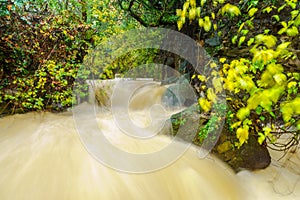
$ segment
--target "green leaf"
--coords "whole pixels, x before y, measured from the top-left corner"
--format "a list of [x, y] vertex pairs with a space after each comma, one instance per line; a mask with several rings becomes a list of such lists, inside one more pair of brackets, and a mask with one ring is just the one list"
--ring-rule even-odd
[[261, 121], [265, 121], [265, 117], [264, 116], [260, 116], [259, 118]]
[[280, 10], [283, 10], [285, 8], [286, 4], [284, 4], [280, 7], [279, 7], [277, 11], [280, 12], [282, 11]]
[[275, 19], [278, 23], [280, 20], [280, 19], [279, 15], [274, 15], [271, 17], [275, 18]]
[[236, 35], [234, 35], [231, 40], [232, 43], [235, 44], [236, 44], [236, 42], [238, 38], [238, 36]]
[[299, 34], [298, 29], [297, 27], [293, 26], [292, 27], [287, 29], [286, 32], [288, 36], [293, 36], [291, 37], [296, 36]]
[[242, 46], [240, 45], [245, 41], [246, 37], [244, 36], [243, 36], [239, 38], [238, 46]]
[[255, 39], [254, 38], [250, 38], [247, 43], [248, 46], [252, 45]]
[[258, 106], [255, 110], [258, 115], [260, 115], [262, 112], [262, 107]]
[[249, 30], [247, 30], [243, 29], [242, 31], [241, 29], [241, 34], [245, 36], [246, 35], [248, 34]]

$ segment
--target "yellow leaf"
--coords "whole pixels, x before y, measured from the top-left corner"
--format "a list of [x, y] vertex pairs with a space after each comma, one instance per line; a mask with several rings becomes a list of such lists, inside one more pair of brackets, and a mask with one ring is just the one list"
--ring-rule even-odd
[[176, 16], [180, 17], [182, 13], [182, 10], [180, 9], [176, 9]]
[[289, 105], [291, 104], [287, 103], [285, 104], [281, 104], [281, 110], [284, 122], [288, 122], [291, 118], [293, 114], [293, 108]]
[[240, 45], [245, 41], [246, 37], [245, 36], [241, 36], [238, 43], [238, 46], [242, 46]]
[[269, 48], [273, 47], [273, 45], [274, 47], [277, 41], [277, 38], [276, 37], [272, 35], [268, 35], [258, 34], [259, 35], [255, 36], [255, 40], [257, 44], [263, 44], [267, 46]]
[[226, 58], [223, 57], [218, 60], [222, 63], [224, 63], [226, 60]]
[[275, 84], [272, 74], [270, 74], [270, 73], [267, 69], [266, 72], [265, 70], [261, 76], [261, 79], [257, 81], [258, 86], [263, 87], [267, 87], [271, 86]]
[[244, 128], [245, 127], [241, 128], [238, 128], [236, 132], [236, 135], [239, 140], [240, 145], [245, 144], [243, 143], [247, 142], [249, 134], [248, 129], [248, 128], [245, 128], [247, 127], [249, 126], [247, 126]]
[[213, 61], [210, 65], [211, 68], [216, 68], [217, 66], [218, 65], [214, 62]]
[[271, 74], [269, 75], [274, 75], [280, 73], [282, 73], [284, 70], [282, 65], [280, 64], [279, 64], [272, 63], [268, 64], [266, 68], [267, 70], [266, 74], [267, 73]]
[[204, 19], [203, 27], [206, 32], [210, 31], [212, 24], [208, 16], [205, 16]]
[[193, 8], [196, 7], [196, 0], [190, 0], [190, 4], [192, 8], [193, 6]]
[[254, 42], [254, 38], [250, 38], [247, 43], [247, 46], [249, 46]]
[[196, 8], [193, 8], [189, 10], [189, 18], [190, 20], [194, 20], [196, 16]]
[[199, 21], [199, 26], [202, 27], [204, 26], [204, 22], [202, 18], [199, 18], [198, 23]]
[[247, 117], [248, 117], [250, 113], [250, 109], [246, 107], [242, 108], [240, 108], [237, 113], [236, 115], [238, 119], [242, 121], [243, 120]]
[[230, 128], [234, 129], [241, 125], [241, 122], [243, 121], [237, 121], [239, 122], [236, 122], [230, 126], [232, 127]]
[[223, 89], [222, 84], [222, 80], [223, 79], [214, 77], [212, 81], [214, 88], [216, 92], [217, 93], [223, 92], [222, 91]]
[[282, 74], [275, 74], [273, 77], [276, 83], [280, 85], [284, 84], [286, 82], [287, 78], [284, 74], [280, 73]]
[[213, 11], [211, 14], [212, 19], [215, 19], [215, 13]]
[[217, 97], [212, 88], [208, 88], [207, 92], [207, 96], [208, 100], [212, 100], [210, 101], [215, 102], [217, 98]]
[[257, 92], [251, 96], [247, 101], [248, 106], [247, 104], [247, 106], [249, 109], [253, 109], [253, 110], [257, 108], [257, 107], [260, 103], [264, 97], [261, 92]]
[[289, 82], [287, 86], [289, 89], [293, 87], [297, 86], [297, 82], [293, 81], [291, 82]]
[[257, 61], [262, 61], [264, 65], [265, 64], [269, 61], [275, 58], [276, 58], [276, 56], [275, 51], [271, 49], [266, 49], [268, 50], [258, 50], [254, 51], [254, 56], [253, 54], [252, 62], [255, 63]]
[[263, 13], [268, 12], [266, 13], [270, 13], [272, 11], [272, 7], [268, 6], [270, 7], [268, 7], [264, 9], [263, 8]]
[[217, 28], [217, 24], [215, 22], [213, 25], [213, 28], [216, 32]]
[[244, 26], [245, 23], [243, 22], [240, 26], [238, 30], [238, 33], [241, 31]]
[[203, 82], [206, 81], [206, 77], [203, 75], [197, 75], [197, 78], [201, 81]]
[[259, 135], [258, 140], [258, 142], [261, 146], [262, 144], [265, 140], [266, 137], [263, 133], [259, 132], [258, 133], [258, 137]]
[[183, 24], [181, 20], [178, 20], [177, 23], [178, 30], [181, 30], [183, 26]]
[[221, 10], [222, 15], [225, 15], [223, 14], [228, 13], [230, 17], [231, 16], [232, 17], [240, 15], [241, 13], [238, 7], [229, 3], [227, 3]]
[[189, 2], [187, 2], [189, 1], [185, 2], [183, 6], [183, 10], [187, 10], [189, 7]]
[[197, 17], [200, 17], [201, 12], [201, 8], [199, 7], [197, 7], [196, 10]]
[[286, 49], [291, 43], [292, 42], [285, 42], [281, 43], [281, 44], [277, 46], [276, 51], [279, 52], [280, 52]]
[[251, 17], [256, 13], [258, 9], [256, 8], [252, 8], [248, 11], [248, 15]]
[[211, 102], [210, 102], [204, 98], [199, 98], [198, 102], [199, 102], [200, 107], [205, 111], [203, 112], [208, 112], [211, 108]]
[[288, 36], [293, 36], [291, 37], [296, 36], [299, 34], [298, 29], [297, 27], [293, 26], [292, 27], [287, 29], [286, 32]]

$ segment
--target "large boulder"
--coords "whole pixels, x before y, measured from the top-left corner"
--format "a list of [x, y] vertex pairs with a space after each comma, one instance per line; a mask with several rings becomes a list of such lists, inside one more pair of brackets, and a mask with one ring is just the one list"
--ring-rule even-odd
[[[266, 168], [271, 163], [271, 158], [266, 145], [260, 145], [257, 141], [257, 139], [254, 134], [249, 134], [249, 140], [245, 143], [239, 148], [234, 145], [234, 142], [237, 140], [234, 132], [230, 132], [228, 128], [225, 124], [216, 144], [212, 150], [212, 153], [228, 164], [230, 166], [237, 172], [243, 169], [253, 170]], [[200, 130], [209, 120], [209, 116], [204, 116], [200, 114], [199, 110], [196, 105], [194, 105], [183, 111], [172, 116], [171, 119], [173, 131], [173, 135], [176, 135], [180, 129], [182, 129], [179, 134], [178, 137], [188, 142], [192, 142], [197, 145], [201, 147], [202, 142], [198, 134]]]

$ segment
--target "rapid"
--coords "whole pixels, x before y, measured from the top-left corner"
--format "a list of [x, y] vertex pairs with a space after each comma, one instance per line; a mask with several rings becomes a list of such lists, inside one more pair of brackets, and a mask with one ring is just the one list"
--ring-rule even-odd
[[[285, 200], [294, 199], [300, 199], [300, 186], [299, 182], [300, 166], [299, 154], [295, 153], [287, 156], [285, 160], [277, 161], [280, 155], [276, 152], [270, 152], [275, 156], [269, 168], [255, 172], [243, 171], [236, 174], [225, 164], [209, 154], [204, 158], [198, 158], [199, 147], [191, 145], [179, 156], [167, 165], [162, 165], [159, 169], [142, 173], [125, 172], [121, 166], [145, 166], [145, 169], [153, 163], [141, 162], [132, 163], [107, 149], [100, 153], [109, 159], [115, 160], [121, 167], [117, 169], [109, 164], [100, 162], [90, 149], [88, 144], [95, 144], [95, 138], [89, 133], [89, 127], [95, 126], [84, 116], [80, 122], [74, 115], [74, 111], [88, 110], [92, 105], [83, 102], [72, 110], [61, 113], [37, 112], [7, 116], [0, 119], [0, 200], [7, 200], [96, 200], [103, 199], [107, 200], [128, 199], [162, 199], [179, 200], [188, 199], [221, 200], [234, 199], [238, 200], [245, 199], [281, 199]], [[131, 102], [128, 106], [128, 114], [124, 114], [124, 109], [109, 110], [93, 106], [95, 121], [99, 129], [110, 143], [125, 152], [142, 155], [147, 155], [165, 148], [172, 143], [172, 148], [181, 149], [184, 142], [168, 136], [170, 129], [170, 124], [167, 119], [180, 110], [162, 110], [162, 98], [166, 90], [161, 86], [153, 85], [135, 93]], [[126, 134], [128, 132], [137, 132], [144, 129], [146, 131], [141, 134], [142, 139]], [[86, 135], [84, 139], [82, 135], [78, 134], [78, 127], [83, 124], [86, 128]], [[168, 159], [168, 155], [162, 154], [160, 158], [162, 162]], [[122, 104], [122, 99], [117, 99], [114, 105]], [[151, 98], [145, 98], [145, 94], [151, 92]], [[119, 120], [123, 120], [122, 126], [116, 124]]]

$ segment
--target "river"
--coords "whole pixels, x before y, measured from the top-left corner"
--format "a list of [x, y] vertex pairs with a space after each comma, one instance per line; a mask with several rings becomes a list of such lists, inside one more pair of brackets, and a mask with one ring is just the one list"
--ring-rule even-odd
[[[87, 118], [75, 117], [73, 110], [61, 113], [35, 112], [8, 116], [0, 119], [0, 200], [51, 200], [56, 199], [60, 200], [139, 199], [206, 199], [210, 200], [221, 199], [251, 199], [272, 200], [276, 199], [291, 200], [300, 199], [299, 169], [300, 163], [300, 158], [298, 153], [288, 155], [280, 161], [275, 161], [280, 155], [276, 152], [271, 152], [274, 158], [271, 164], [267, 169], [251, 172], [245, 170], [236, 174], [223, 163], [211, 155], [200, 159], [198, 154], [199, 148], [192, 145], [188, 147], [186, 151], [171, 162], [164, 164], [171, 154], [160, 153], [159, 163], [150, 162], [147, 160], [132, 162], [108, 149], [104, 149], [100, 154], [104, 156], [105, 162], [101, 162], [91, 149], [99, 147], [88, 144], [104, 144], [100, 141], [96, 142], [89, 128], [95, 125]], [[116, 119], [114, 115], [118, 115], [118, 120], [122, 119], [122, 113], [107, 111], [95, 111], [94, 121], [105, 137], [111, 144], [125, 152], [148, 156], [147, 155], [165, 148], [171, 144], [173, 149], [182, 149], [184, 142], [174, 141], [163, 134], [151, 135], [157, 129], [142, 134], [143, 140], [124, 134], [124, 127], [116, 126]], [[158, 127], [159, 121], [165, 120], [171, 113], [159, 118], [163, 114], [154, 109], [146, 115], [143, 110], [135, 109], [128, 116], [124, 114], [125, 120], [129, 120], [135, 123], [128, 123], [127, 132], [139, 130], [135, 128], [131, 129], [132, 124], [136, 127], [143, 129], [151, 124], [163, 132], [168, 130], [168, 126]], [[79, 110], [86, 110], [89, 105], [85, 103], [78, 106]], [[149, 171], [136, 173], [130, 171], [131, 167], [138, 170], [144, 169]], [[144, 105], [149, 105], [149, 101], [158, 101], [154, 99], [147, 100], [143, 99]], [[82, 127], [86, 128], [85, 132], [78, 133]], [[137, 101], [136, 106], [141, 107], [141, 101]], [[158, 167], [151, 172], [151, 167]], [[162, 91], [156, 94], [161, 95]], [[79, 134], [87, 134], [83, 136]]]

